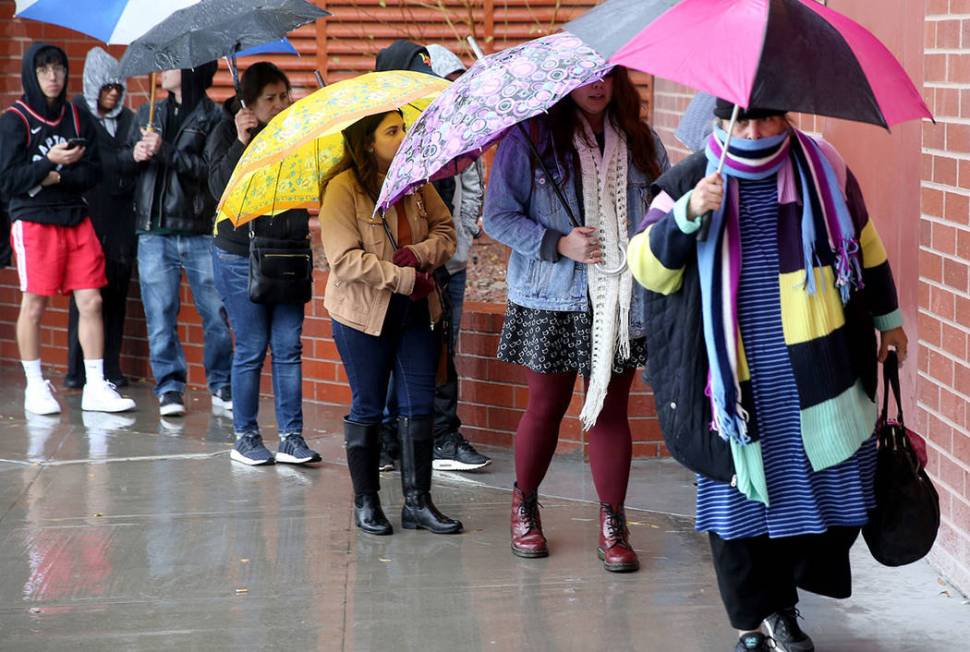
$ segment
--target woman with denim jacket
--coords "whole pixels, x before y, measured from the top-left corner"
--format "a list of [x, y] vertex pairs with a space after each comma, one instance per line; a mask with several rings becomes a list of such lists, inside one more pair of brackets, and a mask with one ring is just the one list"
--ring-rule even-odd
[[325, 292], [325, 306], [332, 319], [333, 336], [352, 390], [352, 406], [344, 424], [348, 463], [355, 496], [355, 524], [367, 534], [390, 535], [393, 529], [382, 511], [378, 495], [381, 423], [391, 371], [396, 377], [404, 502], [401, 514], [402, 527], [442, 534], [458, 533], [462, 528], [461, 522], [443, 515], [435, 506], [430, 495], [433, 453], [432, 418], [437, 362], [441, 342], [440, 329], [441, 305], [431, 273], [454, 255], [456, 235], [450, 212], [430, 183], [402, 199], [384, 215], [375, 215], [375, 202], [389, 166], [404, 136], [404, 123], [399, 110], [365, 117], [344, 130], [345, 149], [342, 161], [324, 179], [320, 223], [323, 246], [331, 268]]
[[[535, 118], [501, 142], [491, 172], [485, 206], [485, 228], [490, 236], [512, 248], [507, 274], [508, 304], [498, 352], [500, 360], [525, 366], [530, 399], [515, 436], [515, 482], [511, 518], [512, 553], [529, 559], [549, 555], [538, 512], [537, 491], [556, 449], [560, 425], [571, 400], [577, 372], [585, 377], [587, 394], [580, 418], [589, 434], [592, 475], [601, 504], [598, 554], [609, 572], [636, 571], [640, 564], [629, 543], [623, 510], [632, 454], [632, 438], [628, 420], [628, 399], [636, 368], [645, 364], [644, 297], [627, 268], [624, 251], [649, 205], [649, 184], [669, 166], [665, 150], [656, 135], [640, 118], [641, 99], [625, 68], [616, 67], [601, 80], [579, 88], [551, 108], [547, 117]], [[532, 145], [542, 158], [543, 166], [532, 158]]]

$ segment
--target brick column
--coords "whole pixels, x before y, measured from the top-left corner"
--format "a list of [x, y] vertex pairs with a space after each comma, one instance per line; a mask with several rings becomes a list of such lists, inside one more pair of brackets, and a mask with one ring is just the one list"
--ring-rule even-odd
[[939, 489], [943, 524], [930, 561], [963, 590], [970, 591], [970, 409], [970, 244], [970, 0], [927, 0], [924, 39], [925, 96], [937, 119], [936, 126], [927, 121], [923, 126], [919, 271], [918, 405], [915, 426], [929, 442], [929, 469]]

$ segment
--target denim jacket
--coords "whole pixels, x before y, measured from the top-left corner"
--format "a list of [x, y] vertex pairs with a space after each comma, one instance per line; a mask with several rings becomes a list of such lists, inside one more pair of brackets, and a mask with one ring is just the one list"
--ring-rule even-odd
[[[512, 249], [507, 272], [508, 300], [525, 308], [556, 311], [587, 312], [589, 308], [586, 265], [558, 255], [556, 248], [559, 238], [569, 233], [573, 227], [550, 182], [531, 158], [529, 143], [530, 123], [523, 123], [523, 129], [513, 128], [500, 144], [490, 174], [484, 209], [484, 227], [489, 236]], [[543, 120], [539, 120], [536, 136], [539, 151], [550, 150], [543, 155], [546, 165], [561, 188], [574, 216], [583, 223], [583, 207], [577, 195], [577, 176], [567, 155], [557, 158], [544, 143], [552, 138]], [[652, 200], [650, 193], [651, 179], [634, 166], [631, 154], [628, 169], [628, 235], [633, 238]], [[630, 322], [630, 336], [636, 338], [645, 336], [645, 290], [634, 282]], [[661, 169], [665, 171], [669, 166], [667, 154], [658, 136], [654, 134]]]

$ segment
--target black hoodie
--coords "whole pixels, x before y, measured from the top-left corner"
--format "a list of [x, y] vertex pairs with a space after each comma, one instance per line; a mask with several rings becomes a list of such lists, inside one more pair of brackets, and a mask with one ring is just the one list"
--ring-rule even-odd
[[[379, 51], [376, 58], [375, 67], [376, 72], [399, 70], [404, 70], [424, 73], [436, 76], [431, 66], [431, 60], [427, 49], [413, 42], [404, 39], [400, 39], [395, 41], [389, 46]], [[456, 184], [453, 178], [446, 178], [432, 182], [449, 211], [454, 211], [453, 201], [456, 188]]]
[[[24, 96], [0, 116], [0, 192], [8, 198], [10, 218], [69, 227], [80, 223], [88, 214], [83, 194], [101, 179], [95, 126], [89, 117], [65, 99], [70, 74], [65, 76], [64, 89], [56, 102], [49, 105], [37, 80], [35, 61], [43, 49], [53, 49], [59, 54], [66, 69], [67, 57], [61, 48], [37, 42], [29, 48], [22, 60], [22, 81]], [[75, 164], [59, 168], [47, 158], [47, 153], [54, 145], [79, 137], [87, 141], [84, 157]], [[41, 187], [41, 183], [51, 170], [57, 170], [62, 178], [59, 184]]]
[[404, 39], [400, 39], [395, 41], [389, 46], [379, 51], [376, 58], [375, 71], [406, 70], [425, 73], [431, 75], [435, 74], [431, 67], [431, 61], [430, 56], [426, 48], [415, 43]]

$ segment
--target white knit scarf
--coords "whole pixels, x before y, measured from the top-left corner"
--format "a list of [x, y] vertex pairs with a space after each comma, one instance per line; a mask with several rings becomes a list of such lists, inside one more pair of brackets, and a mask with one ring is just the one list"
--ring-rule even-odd
[[604, 120], [605, 146], [601, 154], [591, 127], [583, 115], [576, 112], [584, 133], [574, 136], [574, 145], [578, 154], [583, 193], [585, 225], [596, 229], [601, 241], [604, 263], [587, 267], [589, 292], [593, 314], [590, 380], [580, 418], [586, 431], [594, 426], [602, 409], [612, 375], [613, 362], [618, 351], [622, 360], [630, 357], [629, 317], [632, 293], [632, 275], [626, 264], [626, 251], [628, 243], [627, 187], [628, 179], [628, 150], [625, 136], [614, 127], [608, 118]]

